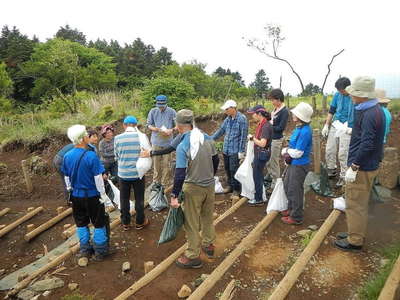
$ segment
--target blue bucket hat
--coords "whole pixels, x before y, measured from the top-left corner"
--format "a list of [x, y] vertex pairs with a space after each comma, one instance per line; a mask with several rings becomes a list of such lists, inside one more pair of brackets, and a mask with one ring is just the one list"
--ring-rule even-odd
[[137, 124], [137, 119], [133, 116], [127, 116], [124, 120], [124, 122], [122, 123], [127, 124]]
[[157, 95], [155, 99], [156, 101], [156, 106], [159, 107], [165, 107], [167, 104], [167, 96], [163, 95], [158, 95], [158, 97]]

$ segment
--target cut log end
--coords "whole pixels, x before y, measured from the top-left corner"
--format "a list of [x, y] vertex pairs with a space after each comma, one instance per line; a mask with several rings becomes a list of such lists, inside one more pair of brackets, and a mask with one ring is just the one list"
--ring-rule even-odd
[[61, 214], [64, 210], [64, 207], [62, 206], [59, 207], [58, 206], [56, 210], [57, 214]]
[[153, 261], [147, 261], [149, 262], [145, 262], [144, 265], [144, 271], [146, 275], [149, 272], [153, 269], [154, 269], [155, 266]]
[[26, 226], [27, 230], [28, 233], [32, 231], [35, 227], [35, 225], [33, 224], [29, 224]]

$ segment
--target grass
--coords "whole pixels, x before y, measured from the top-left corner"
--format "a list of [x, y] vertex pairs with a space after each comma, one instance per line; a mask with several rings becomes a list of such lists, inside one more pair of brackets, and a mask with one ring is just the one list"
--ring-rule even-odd
[[100, 299], [95, 297], [97, 296], [93, 295], [87, 295], [79, 294], [81, 293], [77, 291], [71, 294], [66, 295], [61, 298], [61, 300], [97, 300], [95, 299], [99, 300]]
[[314, 231], [310, 232], [301, 238], [300, 243], [302, 247], [302, 249], [305, 249], [311, 241], [315, 235], [316, 233], [317, 232]]
[[378, 299], [380, 293], [394, 265], [400, 254], [400, 242], [385, 248], [380, 251], [382, 256], [388, 260], [373, 277], [370, 278], [358, 291], [360, 299], [367, 300], [373, 300]]

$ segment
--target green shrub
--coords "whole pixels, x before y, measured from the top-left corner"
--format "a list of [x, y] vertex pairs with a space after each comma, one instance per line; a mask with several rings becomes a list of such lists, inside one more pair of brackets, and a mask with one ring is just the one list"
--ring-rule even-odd
[[193, 86], [189, 83], [181, 79], [164, 77], [158, 78], [146, 81], [146, 83], [142, 94], [141, 105], [141, 111], [146, 115], [155, 105], [155, 96], [162, 94], [168, 96], [168, 105], [176, 110], [184, 109], [193, 109], [194, 105], [193, 99], [195, 96], [195, 92]]
[[114, 112], [112, 105], [104, 105], [101, 109], [100, 113], [99, 114], [99, 118], [102, 120], [106, 121], [110, 119]]
[[13, 109], [13, 104], [12, 100], [4, 98], [0, 96], [0, 114], [3, 113], [10, 113]]

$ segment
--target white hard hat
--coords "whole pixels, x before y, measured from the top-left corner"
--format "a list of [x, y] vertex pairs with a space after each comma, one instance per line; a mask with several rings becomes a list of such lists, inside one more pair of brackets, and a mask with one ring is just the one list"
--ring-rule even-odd
[[308, 123], [311, 121], [311, 117], [313, 113], [313, 108], [309, 104], [304, 102], [300, 102], [295, 108], [290, 111], [298, 118], [302, 121]]
[[236, 101], [229, 99], [231, 100], [227, 100], [221, 108], [223, 110], [225, 110], [231, 107], [237, 107], [237, 105]]
[[88, 134], [84, 125], [82, 125], [76, 124], [78, 125], [74, 125], [68, 128], [67, 135], [71, 142], [75, 144], [78, 144], [82, 142], [83, 137], [87, 136]]

